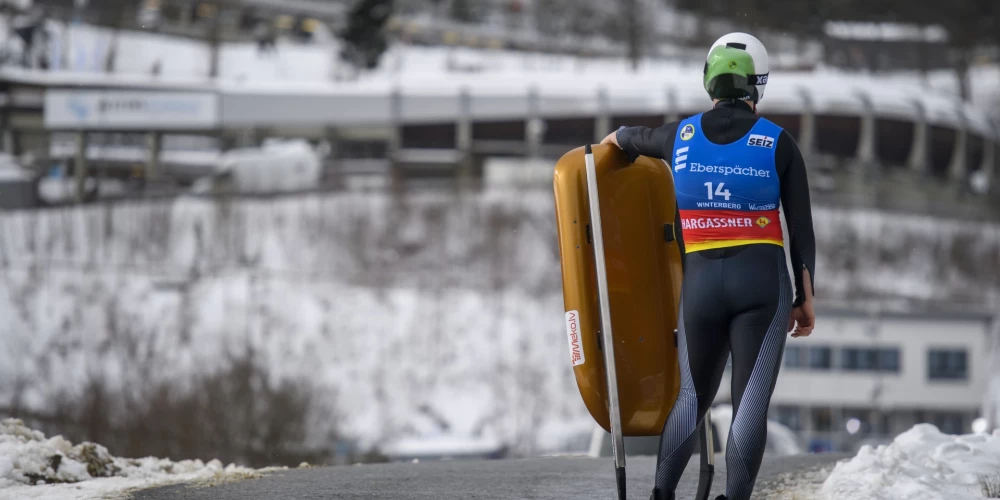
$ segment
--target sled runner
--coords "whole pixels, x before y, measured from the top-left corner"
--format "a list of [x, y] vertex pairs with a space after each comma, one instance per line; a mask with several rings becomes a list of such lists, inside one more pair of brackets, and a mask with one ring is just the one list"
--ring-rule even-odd
[[[679, 391], [680, 382], [674, 333], [676, 327], [682, 275], [680, 250], [673, 234], [681, 229], [674, 227], [676, 205], [672, 175], [662, 161], [641, 157], [633, 164], [616, 146], [593, 146], [602, 224], [608, 295], [622, 433], [626, 436], [659, 435]], [[571, 150], [557, 162], [554, 177], [556, 215], [559, 237], [567, 334], [569, 338], [571, 360], [580, 392], [591, 415], [606, 430], [611, 431], [600, 312], [597, 269], [585, 163], [585, 147]]]
[[[680, 379], [677, 358], [676, 332], [682, 275], [681, 251], [675, 236], [682, 230], [675, 225], [676, 207], [672, 173], [663, 162], [642, 156], [632, 163], [617, 146], [586, 146], [566, 153], [556, 164], [553, 180], [562, 271], [566, 327], [572, 363], [579, 390], [589, 411], [598, 424], [612, 434], [619, 499], [625, 500], [625, 452], [622, 437], [659, 435], [679, 393]], [[701, 425], [701, 471], [697, 498], [708, 498], [714, 472], [714, 460], [709, 426]]]

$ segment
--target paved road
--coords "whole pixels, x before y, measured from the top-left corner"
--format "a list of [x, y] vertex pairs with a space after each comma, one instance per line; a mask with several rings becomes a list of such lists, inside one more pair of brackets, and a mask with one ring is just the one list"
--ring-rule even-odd
[[[613, 459], [572, 458], [561, 457], [515, 460], [475, 461], [450, 461], [330, 467], [281, 471], [261, 478], [208, 487], [178, 485], [141, 491], [133, 494], [133, 500], [317, 500], [322, 499], [459, 500], [542, 499], [563, 500], [608, 500], [616, 498]], [[831, 463], [842, 456], [826, 455], [805, 455], [765, 459], [757, 483], [762, 485], [784, 473], [809, 470]], [[651, 457], [628, 457], [628, 478], [629, 498], [647, 500], [651, 488], [655, 460]], [[694, 456], [677, 492], [680, 499], [692, 499], [696, 493], [698, 458]], [[724, 457], [718, 457], [712, 498], [723, 492], [725, 473]]]

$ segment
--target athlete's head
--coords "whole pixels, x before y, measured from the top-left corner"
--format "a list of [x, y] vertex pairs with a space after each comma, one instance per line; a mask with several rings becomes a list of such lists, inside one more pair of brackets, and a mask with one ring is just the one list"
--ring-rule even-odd
[[728, 100], [732, 99], [746, 101], [754, 108], [763, 95], [769, 73], [767, 51], [762, 43], [752, 35], [738, 32], [722, 36], [712, 46], [707, 56], [704, 71], [704, 87], [713, 100]]

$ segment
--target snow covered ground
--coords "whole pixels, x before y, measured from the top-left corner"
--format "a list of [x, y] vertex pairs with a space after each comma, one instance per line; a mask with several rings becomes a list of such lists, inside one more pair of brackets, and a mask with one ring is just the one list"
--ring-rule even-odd
[[1000, 430], [990, 434], [946, 435], [930, 424], [920, 424], [895, 438], [891, 444], [877, 447], [863, 446], [855, 458], [837, 464], [820, 491], [830, 499], [875, 500], [973, 500], [984, 498], [981, 482], [983, 476], [1000, 477]]
[[[991, 434], [945, 435], [929, 424], [920, 424], [895, 438], [892, 443], [876, 447], [864, 446], [855, 457], [840, 462], [831, 469], [827, 467], [784, 475], [758, 485], [758, 493], [769, 500], [841, 500], [977, 500], [983, 498], [983, 480], [1000, 477], [1000, 430]], [[206, 484], [255, 477], [274, 469], [255, 470], [232, 465], [226, 466], [216, 460], [206, 463], [188, 460], [177, 462], [160, 458], [127, 459], [111, 456], [104, 447], [93, 443], [72, 444], [59, 436], [49, 438], [13, 419], [0, 421], [0, 500], [80, 500], [125, 498], [130, 490], [183, 482]], [[494, 441], [480, 441], [470, 448], [470, 442], [446, 438], [442, 440], [400, 440], [393, 449], [401, 457], [489, 453], [501, 444]]]
[[854, 457], [842, 460], [832, 467], [827, 466], [784, 474], [758, 483], [756, 489], [760, 499], [772, 500], [975, 500], [998, 497], [995, 488], [992, 496], [985, 494], [981, 483], [991, 480], [1000, 486], [1000, 430], [991, 434], [945, 435], [932, 425], [919, 424], [895, 438], [890, 444], [873, 447], [866, 444]]
[[60, 436], [48, 438], [39, 431], [30, 429], [17, 419], [0, 420], [0, 500], [74, 500], [120, 498], [132, 489], [184, 482], [216, 482], [257, 476], [262, 472], [230, 464], [226, 466], [216, 460], [205, 463], [199, 460], [185, 460], [178, 462], [157, 458], [127, 459], [113, 456], [101, 445], [87, 442], [74, 445]]

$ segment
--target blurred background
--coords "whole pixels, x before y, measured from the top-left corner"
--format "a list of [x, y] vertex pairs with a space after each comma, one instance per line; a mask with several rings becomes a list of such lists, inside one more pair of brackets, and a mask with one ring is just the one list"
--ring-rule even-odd
[[[750, 31], [768, 46], [772, 74], [759, 112], [793, 134], [808, 161], [818, 245], [817, 293], [818, 327], [812, 338], [789, 341], [770, 412], [772, 453], [855, 451], [926, 421], [949, 433], [979, 432], [998, 426], [1000, 379], [994, 372], [1000, 290], [1000, 204], [995, 176], [1000, 162], [1000, 14], [992, 0], [925, 1], [503, 0], [2, 0], [0, 15], [0, 416], [15, 416], [48, 433], [101, 442], [117, 455], [219, 459], [254, 465], [374, 461], [443, 457], [500, 457], [604, 453], [601, 435], [583, 405], [568, 361], [551, 182], [553, 164], [562, 154], [624, 125], [654, 126], [706, 110], [711, 104], [701, 85], [702, 65], [711, 41], [732, 30]], [[716, 400], [716, 433], [727, 433], [728, 380]]]

